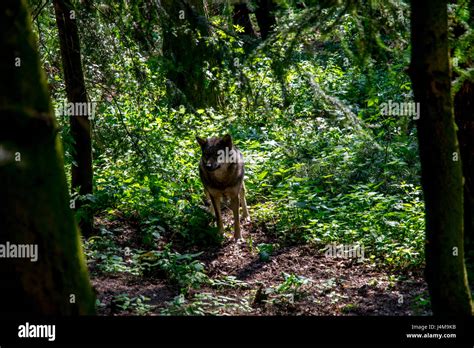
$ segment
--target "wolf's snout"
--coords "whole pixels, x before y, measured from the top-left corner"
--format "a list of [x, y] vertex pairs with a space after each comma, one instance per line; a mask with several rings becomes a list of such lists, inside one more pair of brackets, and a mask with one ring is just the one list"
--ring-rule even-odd
[[205, 164], [205, 166], [206, 170], [211, 171], [218, 169], [220, 166], [221, 165], [215, 162], [209, 162]]

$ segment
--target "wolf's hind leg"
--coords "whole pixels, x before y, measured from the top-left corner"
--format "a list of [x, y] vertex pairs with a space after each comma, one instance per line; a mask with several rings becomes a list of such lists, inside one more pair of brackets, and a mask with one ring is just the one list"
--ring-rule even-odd
[[250, 217], [247, 206], [245, 195], [246, 190], [245, 187], [244, 183], [242, 183], [242, 186], [240, 192], [240, 203], [242, 207], [243, 211], [242, 217], [243, 217], [245, 221], [250, 221]]
[[239, 215], [240, 204], [239, 203], [239, 197], [240, 196], [236, 195], [235, 196], [231, 196], [231, 208], [233, 212], [234, 222], [234, 236], [235, 240], [237, 240], [241, 238], [240, 224]]

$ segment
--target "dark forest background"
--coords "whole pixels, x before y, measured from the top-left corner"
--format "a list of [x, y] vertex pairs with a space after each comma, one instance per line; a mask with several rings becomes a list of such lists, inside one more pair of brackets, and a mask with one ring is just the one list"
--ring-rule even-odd
[[[13, 285], [0, 288], [6, 311], [72, 314], [98, 313], [106, 315], [351, 314], [361, 315], [472, 314], [474, 186], [473, 43], [474, 1], [433, 1], [319, 0], [231, 0], [31, 1], [2, 1], [0, 8], [1, 65], [0, 110], [2, 126], [0, 132], [0, 240], [39, 244], [41, 259], [36, 265], [12, 260], [0, 263], [0, 270]], [[246, 161], [247, 200], [253, 221], [243, 226], [244, 244], [235, 244], [227, 234], [219, 235], [204, 195], [197, 168], [200, 152], [195, 136], [208, 137], [230, 133]], [[416, 102], [420, 107], [420, 116], [384, 112], [385, 106]], [[331, 246], [364, 251], [363, 259], [326, 253]], [[67, 115], [69, 105], [89, 105], [83, 117]], [[8, 296], [27, 299], [13, 306]]]

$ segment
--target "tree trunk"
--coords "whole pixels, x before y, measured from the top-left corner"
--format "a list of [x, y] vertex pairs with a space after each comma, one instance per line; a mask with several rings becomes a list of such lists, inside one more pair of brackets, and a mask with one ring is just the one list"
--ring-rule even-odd
[[[74, 9], [70, 0], [53, 0], [60, 42], [63, 69], [68, 102], [77, 105], [89, 105], [84, 79], [81, 59], [80, 44]], [[91, 136], [90, 113], [91, 107], [83, 108], [85, 114], [78, 115], [69, 115], [71, 136], [74, 142], [73, 161], [71, 168], [71, 190], [78, 190], [80, 195], [92, 194], [93, 188], [92, 149]], [[88, 214], [84, 214], [79, 224], [81, 230], [83, 235], [88, 236], [92, 235], [93, 221], [93, 217]], [[76, 202], [76, 209], [80, 208], [82, 202]]]
[[255, 13], [258, 25], [260, 29], [260, 35], [263, 41], [270, 35], [273, 29], [276, 24], [276, 19], [274, 13], [276, 9], [276, 6], [273, 0], [257, 0], [256, 8]]
[[[2, 277], [0, 284], [0, 306], [2, 313], [13, 315], [37, 314], [50, 315], [94, 314], [94, 298], [89, 281], [78, 232], [72, 212], [69, 208], [69, 198], [62, 157], [62, 150], [44, 76], [41, 70], [34, 37], [31, 30], [31, 17], [27, 12], [25, 0], [2, 0], [0, 4], [0, 43], [2, 50], [0, 57], [0, 75], [2, 79], [0, 86], [0, 253], [0, 273]], [[32, 244], [29, 258], [5, 258], [5, 245], [10, 251], [22, 244]], [[37, 245], [36, 263], [34, 249]]]
[[244, 32], [239, 34], [247, 35], [245, 36], [255, 37], [256, 35], [254, 30], [249, 16], [250, 12], [248, 8], [246, 3], [238, 3], [234, 5], [232, 20], [234, 25], [238, 25], [244, 28]]
[[168, 87], [168, 93], [171, 97], [173, 107], [182, 104], [196, 107], [216, 106], [218, 101], [217, 82], [208, 78], [206, 71], [215, 66], [215, 59], [211, 45], [207, 45], [204, 39], [210, 35], [210, 29], [206, 18], [203, 0], [160, 0], [165, 13], [162, 17], [163, 43], [163, 55], [166, 61], [167, 78], [172, 83]]
[[[474, 84], [470, 81], [465, 81], [461, 88], [456, 95], [454, 100], [455, 110], [455, 117], [458, 128], [458, 136], [460, 147], [464, 178], [464, 236], [466, 261], [469, 265], [473, 265], [474, 247], [474, 119], [473, 115], [474, 101]], [[473, 279], [470, 279], [470, 283], [473, 284]]]
[[[462, 163], [464, 178], [464, 235], [466, 262], [474, 270], [474, 117], [473, 113], [474, 107], [474, 83], [467, 79], [456, 94], [454, 100], [455, 119], [458, 127], [458, 138], [460, 145]], [[471, 30], [474, 29], [474, 1], [470, 1], [470, 18], [469, 23]], [[469, 279], [471, 286], [474, 284], [474, 279]]]
[[420, 103], [421, 114], [417, 124], [422, 172], [422, 183], [425, 200], [426, 224], [426, 278], [428, 283], [433, 313], [437, 315], [472, 315], [472, 307], [464, 260], [463, 231], [463, 191], [461, 163], [455, 129], [451, 91], [451, 75], [448, 48], [447, 9], [446, 0], [418, 0], [412, 2], [411, 24], [412, 28], [412, 54], [410, 70], [416, 102]]

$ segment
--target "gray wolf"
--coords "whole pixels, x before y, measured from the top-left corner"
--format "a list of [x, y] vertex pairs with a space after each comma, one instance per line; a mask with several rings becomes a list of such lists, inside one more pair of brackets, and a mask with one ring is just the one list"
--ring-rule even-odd
[[234, 237], [236, 240], [241, 239], [240, 220], [239, 211], [241, 205], [243, 212], [242, 217], [249, 222], [250, 219], [245, 197], [244, 170], [244, 164], [243, 157], [239, 150], [234, 146], [231, 136], [228, 134], [221, 137], [215, 137], [204, 139], [196, 136], [196, 139], [200, 146], [202, 151], [202, 156], [199, 163], [199, 174], [204, 187], [205, 192], [212, 204], [218, 227], [222, 234], [224, 230], [221, 212], [221, 199], [225, 197], [230, 198], [230, 205], [233, 212], [234, 222]]

